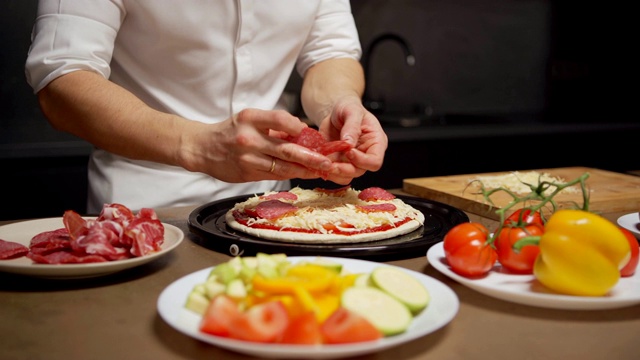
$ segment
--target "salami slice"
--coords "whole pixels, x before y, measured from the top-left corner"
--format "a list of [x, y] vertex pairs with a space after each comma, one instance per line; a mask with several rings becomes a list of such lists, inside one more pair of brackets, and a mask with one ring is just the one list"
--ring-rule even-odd
[[327, 155], [339, 152], [345, 152], [351, 150], [352, 146], [347, 142], [342, 140], [330, 141], [324, 138], [320, 132], [310, 127], [308, 127], [303, 129], [298, 136], [290, 136], [287, 140], [291, 142], [305, 147], [322, 154]]
[[255, 211], [258, 217], [266, 219], [276, 219], [288, 214], [298, 211], [297, 207], [291, 204], [283, 202], [279, 200], [268, 200], [263, 202], [262, 202], [256, 206]]
[[305, 127], [298, 136], [288, 137], [288, 141], [306, 147], [310, 149], [316, 149], [328, 141], [323, 137], [321, 133], [314, 129], [310, 127]]
[[351, 150], [352, 146], [348, 142], [341, 140], [337, 140], [335, 141], [327, 142], [321, 145], [317, 148], [315, 150], [323, 155], [327, 155], [335, 153], [344, 152]]
[[333, 189], [321, 188], [318, 187], [314, 188], [314, 191], [334, 196], [343, 196], [350, 188], [351, 190], [351, 185], [347, 185], [345, 186]]
[[371, 187], [363, 190], [358, 194], [358, 198], [364, 201], [387, 200], [391, 200], [395, 198], [395, 195], [382, 188], [378, 187]]
[[118, 204], [105, 204], [99, 216], [95, 219], [85, 219], [73, 210], [69, 210], [64, 213], [63, 220], [64, 228], [43, 232], [36, 235], [31, 240], [27, 256], [36, 263], [53, 264], [88, 263], [129, 259], [136, 256], [143, 256], [161, 250], [161, 246], [164, 240], [164, 227], [154, 210], [150, 208], [143, 208], [136, 215], [124, 205]]
[[55, 252], [65, 250], [71, 250], [71, 244], [69, 234], [65, 227], [59, 229], [50, 231], [46, 231], [38, 234], [33, 237], [30, 242], [29, 248], [32, 254], [45, 255]]
[[19, 243], [4, 240], [0, 239], [0, 260], [12, 259], [17, 258], [24, 256], [29, 252], [29, 248]]
[[44, 264], [67, 264], [90, 263], [105, 262], [109, 260], [99, 255], [92, 255], [76, 254], [70, 251], [59, 251], [50, 254], [44, 255], [36, 254], [32, 253], [26, 254], [30, 259], [37, 263]]
[[282, 191], [277, 193], [266, 195], [260, 196], [261, 199], [270, 200], [290, 200], [294, 201], [298, 199], [297, 195], [294, 194], [288, 191]]

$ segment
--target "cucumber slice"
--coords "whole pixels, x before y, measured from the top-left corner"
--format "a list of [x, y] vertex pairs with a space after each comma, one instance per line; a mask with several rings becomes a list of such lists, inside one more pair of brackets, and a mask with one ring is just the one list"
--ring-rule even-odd
[[372, 287], [349, 287], [343, 293], [341, 299], [341, 303], [343, 307], [364, 317], [386, 336], [394, 335], [404, 332], [408, 328], [414, 318], [406, 306], [382, 290]]
[[192, 290], [188, 296], [186, 302], [185, 307], [190, 310], [200, 315], [204, 314], [209, 304], [209, 299], [202, 293], [197, 290]]
[[368, 273], [363, 273], [359, 275], [358, 276], [354, 282], [354, 286], [359, 287], [363, 287], [370, 286], [369, 282], [370, 274]]
[[343, 266], [342, 264], [332, 260], [320, 257], [317, 257], [313, 259], [308, 261], [302, 261], [297, 264], [309, 264], [321, 266], [333, 271], [339, 274], [342, 272]]
[[237, 299], [241, 299], [247, 296], [247, 290], [244, 283], [241, 278], [236, 278], [229, 282], [226, 287], [226, 294], [233, 298]]
[[420, 312], [429, 304], [431, 297], [427, 289], [417, 279], [405, 272], [399, 269], [390, 267], [379, 267], [374, 269], [370, 276], [370, 283], [374, 286], [382, 290], [398, 300], [406, 306], [414, 314]]
[[216, 296], [226, 291], [226, 287], [225, 284], [215, 281], [209, 281], [204, 284], [205, 294], [205, 295], [208, 299], [212, 299]]

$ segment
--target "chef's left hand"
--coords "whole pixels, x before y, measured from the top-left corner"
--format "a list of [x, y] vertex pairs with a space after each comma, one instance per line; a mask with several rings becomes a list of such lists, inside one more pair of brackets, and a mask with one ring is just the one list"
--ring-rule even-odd
[[382, 166], [385, 152], [388, 146], [388, 139], [378, 119], [363, 106], [360, 98], [354, 96], [341, 98], [334, 106], [330, 115], [323, 120], [319, 127], [319, 131], [331, 141], [336, 140], [344, 140], [353, 145], [353, 149], [346, 153], [341, 161], [334, 162], [326, 180], [345, 185], [350, 183], [355, 178], [361, 176], [367, 171], [378, 171]]

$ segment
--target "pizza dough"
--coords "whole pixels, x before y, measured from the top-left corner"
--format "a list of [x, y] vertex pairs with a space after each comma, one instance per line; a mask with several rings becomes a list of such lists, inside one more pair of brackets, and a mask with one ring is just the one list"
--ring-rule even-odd
[[315, 189], [311, 190], [297, 187], [285, 192], [272, 192], [254, 196], [237, 204], [226, 213], [225, 218], [227, 225], [231, 228], [259, 238], [294, 243], [326, 243], [324, 244], [366, 242], [387, 239], [409, 233], [421, 227], [425, 219], [424, 214], [382, 188], [370, 188], [360, 191], [347, 187], [336, 190]]

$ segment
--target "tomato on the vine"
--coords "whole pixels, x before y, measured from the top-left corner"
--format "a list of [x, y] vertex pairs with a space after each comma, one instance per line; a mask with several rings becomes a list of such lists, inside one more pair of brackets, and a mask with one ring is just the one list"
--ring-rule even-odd
[[506, 226], [514, 226], [519, 224], [544, 226], [544, 221], [539, 211], [535, 211], [532, 213], [531, 209], [525, 208], [520, 208], [512, 213], [512, 214], [505, 219], [504, 224]]
[[532, 274], [535, 261], [540, 251], [538, 245], [533, 244], [524, 246], [518, 251], [513, 250], [513, 245], [519, 240], [525, 237], [532, 236], [540, 236], [544, 233], [543, 226], [533, 224], [520, 227], [514, 226], [504, 226], [500, 231], [497, 237], [495, 245], [497, 250], [498, 260], [504, 268], [511, 272], [521, 274]]
[[485, 226], [479, 223], [466, 222], [457, 225], [448, 231], [443, 240], [443, 245], [445, 256], [453, 271], [461, 275], [471, 277], [480, 276], [489, 272], [494, 265], [497, 259], [497, 252], [488, 241], [489, 232]]

